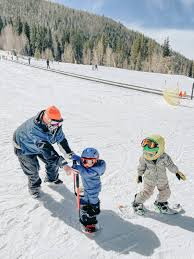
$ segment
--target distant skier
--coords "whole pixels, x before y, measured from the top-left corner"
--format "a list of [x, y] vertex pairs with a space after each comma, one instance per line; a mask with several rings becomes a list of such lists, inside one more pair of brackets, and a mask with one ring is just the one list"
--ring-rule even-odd
[[29, 66], [31, 62], [31, 58], [29, 57], [28, 57], [28, 62]]
[[143, 215], [145, 211], [143, 204], [153, 193], [156, 186], [159, 192], [159, 193], [155, 202], [154, 203], [155, 207], [162, 213], [168, 213], [169, 209], [168, 204], [168, 199], [171, 193], [170, 190], [168, 180], [166, 173], [166, 167], [170, 171], [175, 174], [178, 179], [185, 180], [186, 178], [184, 174], [179, 171], [177, 167], [173, 162], [169, 155], [165, 151], [165, 141], [163, 137], [158, 135], [152, 135], [142, 141], [143, 154], [140, 158], [139, 162], [138, 171], [137, 183], [141, 183], [144, 179], [144, 187], [142, 191], [136, 194], [135, 193], [135, 198], [132, 204], [135, 211], [139, 214]]
[[48, 69], [50, 69], [50, 64], [49, 59], [46, 60], [47, 68]]
[[59, 178], [59, 172], [58, 174], [59, 167], [64, 169], [68, 174], [75, 173], [77, 172], [68, 166], [66, 160], [56, 152], [52, 145], [56, 143], [58, 144], [60, 149], [64, 154], [68, 154], [70, 159], [73, 153], [69, 146], [64, 134], [62, 130], [62, 125], [63, 119], [59, 110], [59, 109], [54, 106], [52, 106], [38, 113], [38, 115], [29, 119], [16, 129], [13, 136], [14, 150], [19, 160], [22, 169], [24, 173], [28, 178], [28, 186], [30, 194], [35, 198], [39, 198], [40, 194], [41, 179], [39, 176], [39, 171], [40, 167], [39, 165], [38, 158], [42, 160], [45, 164], [46, 172], [46, 176], [44, 181], [50, 183], [59, 184], [64, 183]]
[[104, 174], [106, 168], [106, 164], [104, 160], [99, 159], [99, 152], [94, 148], [87, 148], [83, 150], [80, 158], [78, 155], [73, 154], [72, 159], [79, 163], [72, 168], [74, 168], [79, 171], [82, 181], [84, 189], [84, 196], [81, 200], [81, 204], [80, 221], [84, 227], [86, 232], [95, 232], [96, 229], [95, 226], [97, 223], [96, 215], [100, 214], [100, 205], [99, 194], [101, 190], [101, 183], [100, 176]]
[[98, 66], [99, 65], [96, 64], [92, 65], [92, 70], [98, 70]]

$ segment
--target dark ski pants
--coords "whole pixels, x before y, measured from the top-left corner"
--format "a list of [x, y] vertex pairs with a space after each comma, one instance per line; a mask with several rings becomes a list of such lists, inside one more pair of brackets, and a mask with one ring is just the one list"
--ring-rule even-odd
[[20, 151], [21, 150], [15, 149], [15, 153], [17, 156], [20, 163], [22, 169], [25, 175], [27, 175], [28, 179], [28, 185], [29, 189], [35, 189], [40, 187], [41, 183], [42, 182], [40, 177], [39, 176], [39, 171], [40, 167], [38, 159], [39, 157], [45, 164], [45, 166], [47, 177], [49, 181], [53, 181], [57, 180], [59, 175], [58, 173], [59, 167], [57, 161], [53, 161], [45, 160], [43, 156], [41, 155], [22, 155]]
[[94, 224], [98, 224], [96, 223], [98, 222], [96, 216], [100, 214], [100, 203], [98, 203], [94, 205], [90, 204], [81, 205], [80, 210], [80, 222], [85, 226]]

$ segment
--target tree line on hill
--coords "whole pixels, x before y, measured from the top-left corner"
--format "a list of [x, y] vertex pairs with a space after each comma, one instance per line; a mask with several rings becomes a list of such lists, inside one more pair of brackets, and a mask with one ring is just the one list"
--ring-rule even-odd
[[142, 71], [179, 74], [194, 77], [194, 62], [186, 58], [182, 55], [170, 49], [169, 37], [165, 39], [163, 46], [159, 44], [154, 40], [140, 33], [128, 29], [120, 23], [116, 22], [112, 19], [82, 11], [77, 11], [58, 4], [43, 0], [0, 0], [0, 48], [6, 50], [13, 50], [22, 55], [34, 56], [38, 59], [45, 58], [72, 63], [85, 64], [95, 64]]

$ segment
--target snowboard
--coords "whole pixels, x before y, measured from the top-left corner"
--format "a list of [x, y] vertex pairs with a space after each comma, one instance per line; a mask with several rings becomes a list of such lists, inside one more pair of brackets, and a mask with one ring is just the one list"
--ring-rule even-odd
[[[150, 210], [145, 207], [142, 208], [144, 209], [139, 210], [132, 206], [131, 205], [132, 209], [127, 205], [119, 205], [118, 207], [119, 211], [124, 217], [128, 217], [132, 210], [134, 214], [134, 215], [143, 216], [147, 214], [152, 212], [152, 210]], [[154, 211], [161, 214], [167, 214], [170, 215], [177, 214], [183, 211], [181, 204], [175, 204], [170, 206], [168, 211], [165, 213], [163, 211], [163, 213], [155, 208]]]

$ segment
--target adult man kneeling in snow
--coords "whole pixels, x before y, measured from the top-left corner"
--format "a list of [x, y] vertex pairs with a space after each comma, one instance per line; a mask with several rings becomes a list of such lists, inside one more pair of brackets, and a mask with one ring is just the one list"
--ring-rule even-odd
[[56, 143], [58, 144], [61, 151], [69, 156], [70, 159], [73, 153], [69, 146], [64, 134], [62, 130], [62, 125], [63, 119], [59, 110], [59, 109], [54, 106], [51, 106], [46, 109], [39, 112], [37, 116], [30, 118], [17, 128], [13, 135], [14, 151], [18, 158], [22, 169], [24, 174], [28, 176], [28, 186], [30, 194], [35, 198], [39, 198], [40, 194], [41, 178], [39, 177], [39, 173], [40, 165], [39, 167], [38, 157], [45, 163], [46, 173], [45, 182], [50, 182], [55, 184], [59, 184], [63, 183], [59, 178], [59, 172], [58, 174], [59, 167], [64, 169], [68, 174], [77, 173], [77, 171], [68, 166], [66, 160], [56, 152], [52, 145]]

